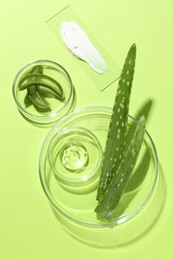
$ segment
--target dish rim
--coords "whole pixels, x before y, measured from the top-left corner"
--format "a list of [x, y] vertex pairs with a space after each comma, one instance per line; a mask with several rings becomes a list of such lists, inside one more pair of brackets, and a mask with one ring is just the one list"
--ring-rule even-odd
[[[122, 217], [123, 218], [116, 220], [118, 219], [108, 222], [103, 222], [101, 221], [97, 223], [93, 224], [94, 223], [85, 222], [75, 218], [75, 217], [71, 216], [58, 207], [55, 201], [46, 187], [45, 188], [44, 181], [42, 175], [41, 166], [42, 160], [42, 156], [44, 152], [44, 148], [50, 136], [54, 131], [57, 127], [59, 125], [70, 117], [83, 111], [92, 110], [96, 110], [109, 111], [111, 116], [111, 114], [112, 108], [107, 106], [91, 106], [87, 107], [83, 107], [76, 110], [66, 115], [59, 120], [51, 129], [46, 136], [43, 142], [40, 153], [39, 160], [39, 175], [41, 184], [44, 192], [48, 200], [53, 208], [62, 216], [76, 224], [87, 227], [99, 229], [100, 228], [105, 228], [116, 227], [134, 218], [141, 210], [142, 208], [143, 210], [150, 200], [156, 188], [159, 176], [159, 167], [158, 156], [156, 148], [154, 142], [149, 133], [146, 129], [145, 133], [150, 142], [152, 150], [152, 152], [154, 160], [154, 165], [155, 175], [153, 183], [150, 192], [143, 203], [128, 216]], [[136, 122], [138, 121], [135, 118], [130, 115], [128, 115], [130, 119]]]

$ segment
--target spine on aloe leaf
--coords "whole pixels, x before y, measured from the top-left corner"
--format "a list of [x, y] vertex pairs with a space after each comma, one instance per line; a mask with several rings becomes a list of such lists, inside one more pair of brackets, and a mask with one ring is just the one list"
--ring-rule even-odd
[[118, 167], [122, 159], [124, 154], [126, 129], [128, 118], [129, 107], [131, 90], [133, 80], [135, 64], [136, 54], [136, 46], [137, 45], [133, 44], [130, 49], [127, 55], [122, 72], [120, 78], [115, 100], [110, 123], [108, 133], [103, 161], [101, 173], [100, 180], [97, 192], [97, 200], [100, 202], [107, 188], [115, 174]]
[[98, 218], [103, 219], [107, 219], [107, 220], [111, 219], [114, 211], [123, 193], [130, 176], [132, 173], [138, 157], [142, 143], [144, 134], [145, 132], [145, 118], [142, 116], [137, 123], [136, 127], [135, 132], [128, 148], [117, 170], [117, 175], [113, 178], [106, 191], [102, 200], [98, 205], [95, 210], [97, 213]]

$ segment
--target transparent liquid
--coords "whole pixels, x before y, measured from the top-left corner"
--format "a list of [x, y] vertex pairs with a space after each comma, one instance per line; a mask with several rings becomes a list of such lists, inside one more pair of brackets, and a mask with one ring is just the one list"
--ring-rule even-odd
[[61, 161], [64, 167], [70, 171], [78, 171], [82, 170], [87, 164], [88, 162], [88, 153], [86, 149], [83, 145], [76, 143], [71, 143], [64, 147], [62, 153]]

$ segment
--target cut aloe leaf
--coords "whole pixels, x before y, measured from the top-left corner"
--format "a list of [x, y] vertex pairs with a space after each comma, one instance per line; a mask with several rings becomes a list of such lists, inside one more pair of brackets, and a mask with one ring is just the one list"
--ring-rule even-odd
[[130, 49], [127, 55], [123, 68], [120, 78], [115, 100], [111, 118], [108, 133], [102, 167], [98, 189], [97, 194], [97, 200], [100, 202], [107, 188], [115, 174], [120, 163], [124, 155], [125, 145], [125, 139], [129, 108], [131, 89], [133, 80], [135, 64], [136, 54], [136, 46], [137, 45], [133, 44]]
[[[29, 98], [33, 104], [34, 105], [38, 108], [43, 109], [49, 109], [50, 107], [49, 103], [40, 95], [39, 90], [39, 86], [35, 85], [32, 85], [27, 88], [27, 93]], [[42, 67], [38, 65], [38, 66], [33, 67], [29, 74], [29, 75], [35, 73], [42, 74]]]
[[135, 132], [128, 148], [117, 170], [117, 173], [112, 180], [107, 189], [101, 201], [98, 205], [95, 210], [99, 219], [105, 219], [109, 220], [112, 218], [114, 211], [118, 204], [126, 186], [135, 166], [141, 147], [145, 130], [145, 118], [142, 116], [137, 123], [136, 127]]
[[27, 89], [28, 96], [29, 98], [33, 104], [34, 105], [38, 108], [43, 109], [49, 109], [50, 107], [49, 103], [40, 95], [38, 89], [37, 91], [37, 86], [33, 85], [31, 86]]
[[41, 65], [37, 65], [33, 67], [29, 72], [29, 74], [33, 73], [37, 73], [42, 74], [42, 66]]

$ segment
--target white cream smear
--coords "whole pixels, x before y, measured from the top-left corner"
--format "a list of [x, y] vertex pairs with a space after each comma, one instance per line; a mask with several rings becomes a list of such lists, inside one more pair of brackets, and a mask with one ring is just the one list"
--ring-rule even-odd
[[90, 67], [100, 74], [105, 73], [107, 72], [109, 68], [98, 51], [93, 45], [85, 32], [74, 22], [65, 22], [61, 24], [60, 32], [64, 42], [69, 50], [77, 57], [82, 60], [88, 63]]

